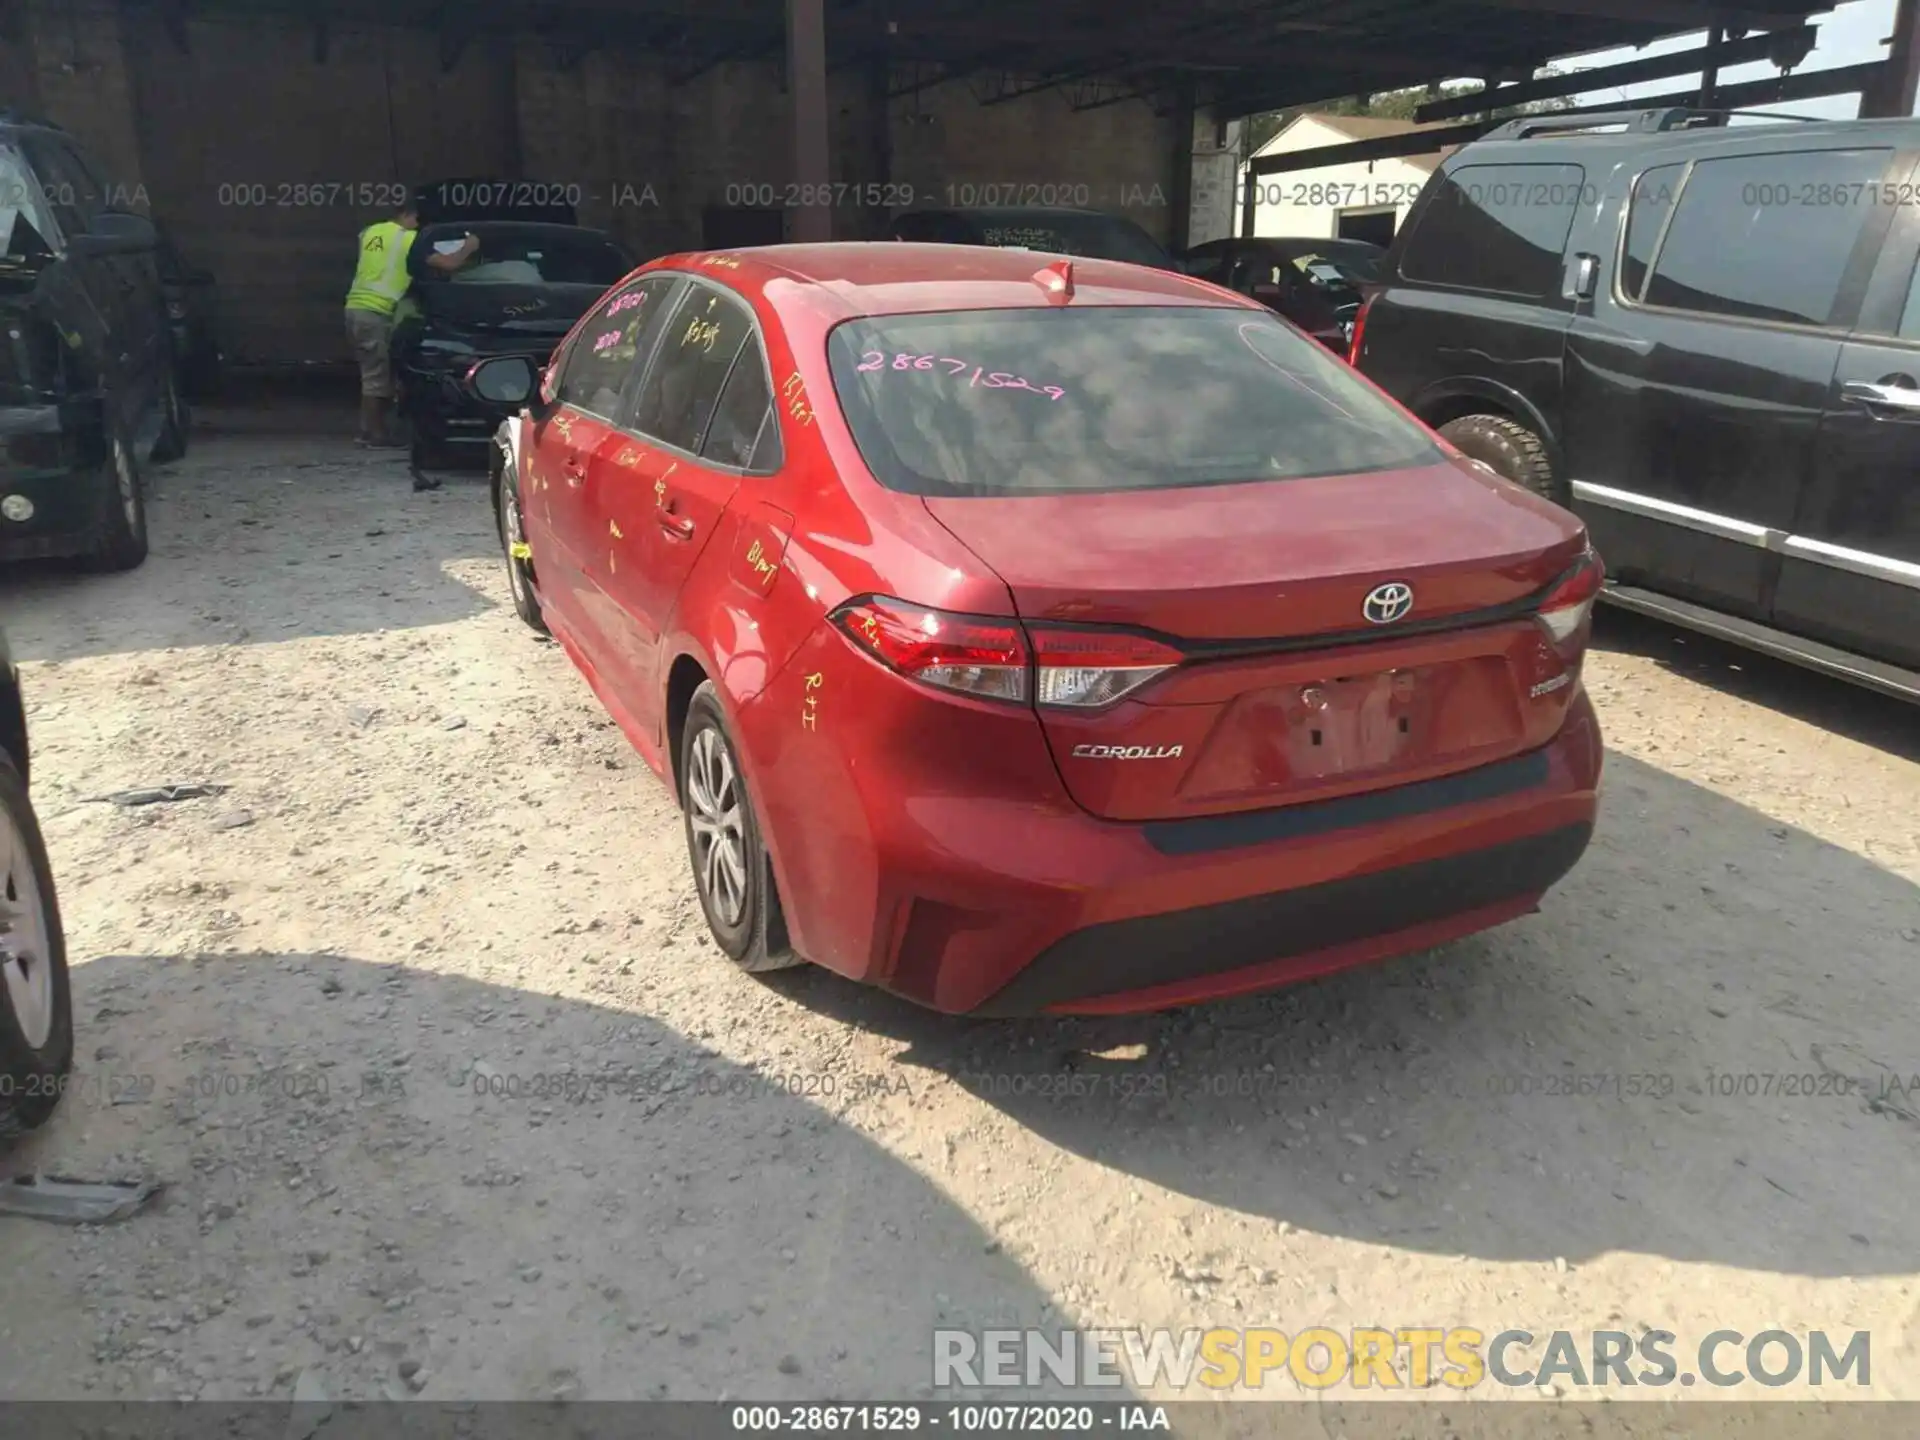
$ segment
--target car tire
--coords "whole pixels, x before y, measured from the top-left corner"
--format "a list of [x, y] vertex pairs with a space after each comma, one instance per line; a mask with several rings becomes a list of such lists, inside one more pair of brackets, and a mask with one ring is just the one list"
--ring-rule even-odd
[[191, 414], [181, 389], [178, 371], [170, 368], [165, 383], [163, 428], [151, 454], [152, 461], [157, 464], [170, 463], [186, 457], [190, 441]]
[[1544, 441], [1537, 433], [1508, 417], [1490, 414], [1476, 414], [1455, 418], [1439, 428], [1439, 435], [1472, 459], [1483, 462], [1504, 477], [1549, 500], [1564, 504], [1566, 499], [1552, 466]]
[[806, 962], [791, 949], [775, 879], [713, 683], [703, 681], [692, 697], [682, 735], [680, 776], [687, 843], [697, 893], [716, 944], [743, 970], [756, 974], [791, 968]]
[[108, 454], [101, 473], [105, 491], [106, 512], [92, 550], [83, 558], [88, 569], [105, 572], [127, 571], [139, 567], [148, 556], [149, 543], [144, 479], [132, 444], [117, 426], [108, 432]]
[[0, 1149], [46, 1121], [56, 1108], [72, 1064], [74, 1044], [71, 995], [62, 927], [45, 845], [22, 778], [10, 760], [0, 754]]
[[518, 477], [514, 467], [509, 463], [502, 467], [496, 479], [495, 507], [497, 523], [513, 606], [520, 620], [539, 635], [550, 634], [535, 588], [535, 575], [521, 517]]

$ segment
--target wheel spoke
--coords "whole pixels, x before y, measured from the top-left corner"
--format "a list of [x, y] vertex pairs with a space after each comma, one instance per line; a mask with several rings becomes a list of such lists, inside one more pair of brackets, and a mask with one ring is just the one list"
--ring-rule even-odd
[[49, 939], [41, 898], [25, 842], [11, 817], [0, 813], [0, 976], [17, 1026], [29, 1045], [38, 1050], [51, 1034], [54, 1002]]

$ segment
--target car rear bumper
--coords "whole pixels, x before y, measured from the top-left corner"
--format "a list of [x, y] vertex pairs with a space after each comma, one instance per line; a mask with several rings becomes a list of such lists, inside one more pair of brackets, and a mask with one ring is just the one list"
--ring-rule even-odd
[[[75, 402], [67, 404], [0, 406], [0, 562], [66, 556], [82, 552], [93, 542], [103, 515], [106, 450], [105, 433], [97, 403]], [[7, 502], [15, 497], [33, 508], [25, 521], [6, 518]]]
[[[1584, 853], [1596, 816], [1602, 745], [1591, 703], [1581, 694], [1556, 738], [1538, 751], [1463, 776], [1330, 802], [1222, 818], [1151, 825], [1108, 823], [1066, 806], [929, 796], [868, 815], [876, 900], [868, 954], [812, 957], [942, 1011], [986, 1016], [1149, 1011], [1276, 987], [1452, 941], [1529, 913]], [[951, 811], [932, 844], [925, 825], [902, 828], [898, 816], [937, 804]], [[803, 950], [814, 896], [789, 896]]]

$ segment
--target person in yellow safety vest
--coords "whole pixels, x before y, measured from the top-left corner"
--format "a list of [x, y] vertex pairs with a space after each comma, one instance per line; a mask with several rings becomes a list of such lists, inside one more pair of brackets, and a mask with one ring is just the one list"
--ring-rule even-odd
[[[357, 269], [345, 302], [346, 330], [361, 372], [359, 445], [398, 449], [406, 444], [390, 434], [389, 417], [394, 395], [390, 348], [395, 310], [411, 284], [407, 259], [421, 223], [417, 204], [410, 201], [392, 219], [367, 226], [359, 235]], [[425, 257], [434, 269], [455, 271], [469, 263], [479, 248], [479, 239], [469, 232], [458, 249]]]

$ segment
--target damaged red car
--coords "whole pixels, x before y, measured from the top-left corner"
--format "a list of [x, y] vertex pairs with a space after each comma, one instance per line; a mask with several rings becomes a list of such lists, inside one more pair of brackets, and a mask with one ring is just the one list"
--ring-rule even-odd
[[898, 243], [775, 247], [656, 260], [615, 286], [538, 375], [520, 358], [484, 361], [468, 383], [521, 409], [496, 456], [496, 507], [516, 608], [554, 635], [683, 807], [692, 876], [716, 942], [746, 970], [812, 962], [950, 1013], [1139, 1012], [1268, 988], [1444, 943], [1527, 914], [1578, 861], [1593, 830], [1603, 745], [1580, 675], [1602, 568], [1578, 519], [1456, 453], [1335, 357], [1256, 303], [1174, 273], [1001, 250]]

